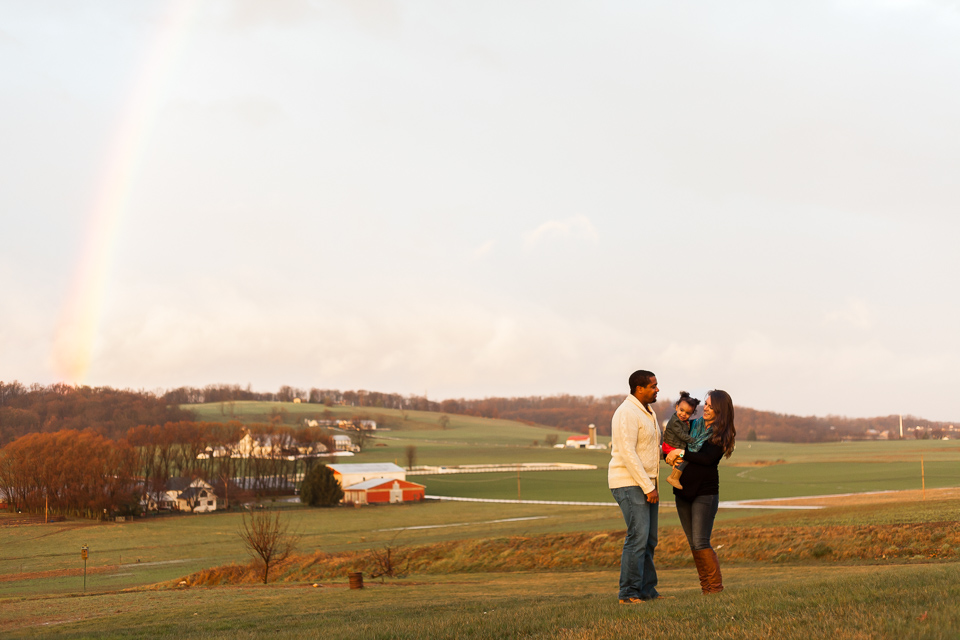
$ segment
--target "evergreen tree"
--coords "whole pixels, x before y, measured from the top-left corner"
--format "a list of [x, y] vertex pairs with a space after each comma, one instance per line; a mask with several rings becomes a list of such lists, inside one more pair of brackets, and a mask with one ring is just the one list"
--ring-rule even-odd
[[332, 470], [322, 464], [315, 466], [306, 474], [300, 488], [300, 501], [311, 506], [335, 506], [343, 499], [344, 493], [340, 485], [337, 481]]

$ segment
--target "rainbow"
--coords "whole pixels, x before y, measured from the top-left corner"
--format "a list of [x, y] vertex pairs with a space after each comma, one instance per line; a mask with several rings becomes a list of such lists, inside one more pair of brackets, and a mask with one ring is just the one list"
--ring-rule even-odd
[[137, 177], [162, 100], [184, 48], [184, 44], [200, 4], [199, 0], [174, 0], [170, 5], [148, 51], [145, 62], [140, 70], [110, 149], [104, 173], [90, 215], [84, 247], [75, 273], [73, 283], [64, 302], [53, 343], [53, 365], [60, 379], [75, 384], [83, 383], [91, 367], [113, 257], [119, 237], [122, 218], [128, 207]]

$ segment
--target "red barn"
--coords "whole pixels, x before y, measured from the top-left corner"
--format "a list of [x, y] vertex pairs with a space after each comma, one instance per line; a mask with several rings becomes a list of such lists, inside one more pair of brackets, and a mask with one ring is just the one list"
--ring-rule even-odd
[[351, 486], [344, 489], [344, 502], [358, 504], [397, 503], [419, 501], [424, 498], [425, 486], [404, 480], [384, 478], [374, 478]]

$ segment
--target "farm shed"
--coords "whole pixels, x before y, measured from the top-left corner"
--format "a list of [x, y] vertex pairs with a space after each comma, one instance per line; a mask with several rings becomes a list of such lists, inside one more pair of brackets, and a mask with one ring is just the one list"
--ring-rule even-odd
[[419, 501], [424, 498], [425, 486], [404, 480], [377, 478], [372, 479], [347, 487], [344, 491], [344, 502], [358, 504], [398, 503]]
[[370, 463], [348, 464], [335, 463], [327, 465], [334, 473], [335, 477], [342, 487], [349, 487], [371, 479], [378, 479], [405, 480], [406, 474], [404, 469], [393, 463]]
[[575, 448], [585, 448], [591, 443], [589, 435], [576, 435], [568, 438], [565, 445], [566, 447]]

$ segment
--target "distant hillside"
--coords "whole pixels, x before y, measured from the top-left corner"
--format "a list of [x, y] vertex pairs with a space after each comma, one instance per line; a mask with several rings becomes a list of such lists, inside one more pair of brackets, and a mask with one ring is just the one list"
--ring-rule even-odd
[[[133, 427], [192, 419], [190, 412], [177, 408], [182, 405], [250, 400], [265, 402], [292, 402], [296, 399], [308, 404], [365, 408], [390, 408], [512, 420], [583, 433], [589, 423], [596, 424], [600, 435], [609, 435], [611, 417], [625, 394], [598, 397], [565, 395], [503, 398], [430, 400], [426, 397], [367, 391], [344, 391], [314, 388], [306, 390], [283, 385], [277, 392], [259, 392], [236, 385], [209, 385], [203, 388], [181, 387], [160, 395], [108, 388], [73, 387], [61, 384], [46, 387], [14, 383], [0, 383], [0, 446], [26, 433], [91, 428], [108, 437], [119, 438]], [[740, 439], [760, 439], [785, 442], [819, 442], [882, 437], [885, 430], [891, 438], [899, 436], [899, 416], [864, 418], [797, 416], [736, 407], [736, 423]], [[960, 432], [951, 424], [904, 415], [905, 437], [960, 437]], [[672, 400], [664, 399], [653, 406], [662, 421], [672, 414]]]
[[114, 439], [121, 437], [131, 428], [141, 425], [163, 424], [167, 422], [189, 419], [190, 415], [153, 394], [105, 387], [75, 387], [64, 384], [45, 386], [34, 384], [28, 387], [15, 381], [11, 383], [0, 382], [0, 446], [28, 433], [91, 429], [101, 435]]
[[[583, 433], [588, 424], [596, 424], [600, 435], [609, 435], [612, 415], [626, 394], [597, 397], [565, 395], [504, 398], [429, 400], [425, 397], [362, 390], [348, 391], [312, 388], [308, 390], [283, 385], [276, 393], [257, 392], [234, 385], [210, 385], [201, 389], [185, 387], [169, 392], [163, 397], [170, 402], [185, 404], [234, 400], [252, 400], [290, 402], [297, 398], [308, 403], [417, 410], [523, 421]], [[745, 407], [736, 407], [736, 420], [739, 437], [743, 439], [754, 438], [785, 442], [821, 442], [880, 437], [885, 430], [892, 437], [899, 436], [899, 416], [864, 418], [797, 416], [757, 410]], [[960, 432], [950, 423], [931, 421], [912, 416], [904, 416], [904, 437], [937, 438], [952, 434], [960, 438]], [[673, 410], [673, 400], [663, 399], [653, 407], [662, 421], [668, 419]]]

